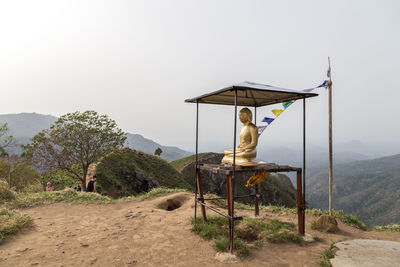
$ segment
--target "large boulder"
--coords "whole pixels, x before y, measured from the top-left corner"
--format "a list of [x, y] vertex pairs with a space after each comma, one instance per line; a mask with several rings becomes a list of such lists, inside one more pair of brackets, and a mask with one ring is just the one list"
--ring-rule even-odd
[[327, 215], [321, 215], [316, 221], [316, 225], [315, 225], [318, 230], [335, 233], [336, 232], [339, 230], [337, 221], [336, 220], [333, 216]]

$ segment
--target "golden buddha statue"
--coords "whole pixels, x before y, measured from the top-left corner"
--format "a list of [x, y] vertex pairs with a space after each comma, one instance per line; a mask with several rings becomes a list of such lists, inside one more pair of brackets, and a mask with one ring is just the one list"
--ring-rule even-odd
[[[256, 157], [256, 147], [258, 143], [258, 130], [256, 126], [252, 122], [252, 112], [247, 108], [242, 108], [239, 113], [239, 118], [243, 125], [240, 131], [240, 142], [236, 150], [236, 155], [235, 160], [237, 166], [257, 166], [258, 164]], [[229, 164], [233, 164], [233, 149], [225, 150], [224, 153], [225, 154], [222, 160], [222, 163]]]

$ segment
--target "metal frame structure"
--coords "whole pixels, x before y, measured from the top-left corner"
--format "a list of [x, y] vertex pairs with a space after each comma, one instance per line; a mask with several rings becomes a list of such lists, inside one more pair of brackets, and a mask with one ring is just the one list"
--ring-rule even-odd
[[[305, 235], [305, 216], [304, 212], [305, 206], [305, 188], [306, 154], [305, 137], [306, 133], [305, 114], [306, 110], [305, 99], [311, 97], [317, 96], [317, 94], [280, 88], [267, 85], [259, 84], [248, 82], [244, 82], [217, 91], [184, 101], [188, 103], [196, 103], [196, 147], [195, 182], [196, 186], [195, 191], [195, 221], [197, 216], [197, 203], [201, 204], [201, 210], [203, 218], [206, 222], [207, 218], [205, 208], [209, 209], [229, 219], [230, 252], [233, 252], [234, 246], [234, 230], [235, 220], [240, 220], [242, 217], [235, 217], [234, 204], [235, 199], [245, 197], [249, 197], [253, 195], [239, 196], [235, 196], [234, 189], [236, 172], [257, 172], [261, 171], [278, 172], [296, 171], [297, 175], [297, 194], [298, 216], [298, 231], [300, 235]], [[288, 166], [281, 166], [274, 164], [266, 164], [255, 167], [236, 167], [237, 109], [238, 106], [254, 106], [255, 121], [256, 121], [257, 107], [299, 99], [303, 99], [303, 168], [296, 168]], [[199, 105], [200, 103], [230, 105], [234, 105], [234, 129], [233, 152], [233, 166], [199, 164], [198, 153]], [[213, 200], [204, 198], [201, 180], [200, 170], [210, 171], [216, 173], [224, 173], [227, 178], [227, 193], [228, 215], [206, 204], [204, 200]], [[259, 212], [259, 188], [256, 184], [255, 191], [255, 215], [257, 216]], [[238, 101], [238, 92], [241, 92], [240, 101]], [[225, 199], [225, 197], [221, 197], [213, 199]]]

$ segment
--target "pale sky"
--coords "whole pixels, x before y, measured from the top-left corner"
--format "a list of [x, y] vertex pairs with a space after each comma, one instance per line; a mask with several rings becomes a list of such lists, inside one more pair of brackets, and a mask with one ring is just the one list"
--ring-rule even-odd
[[[399, 144], [400, 129], [398, 125], [400, 93], [398, 79], [400, 72], [400, 5], [398, 1], [252, 1], [215, 0], [189, 1], [150, 0], [140, 1], [101, 0], [87, 1], [19, 1], [0, 1], [0, 83], [1, 97], [0, 114], [30, 112], [59, 116], [69, 112], [90, 110], [109, 115], [124, 131], [140, 134], [164, 145], [173, 145], [194, 152], [195, 105], [184, 103], [185, 99], [213, 91], [245, 80], [299, 90], [319, 85], [326, 78], [327, 56], [331, 56], [333, 84], [334, 142], [345, 142], [353, 140]], [[219, 150], [232, 147], [233, 107], [200, 105], [200, 151]], [[259, 149], [264, 149], [271, 145], [300, 146], [302, 109], [300, 102], [296, 102], [273, 123], [259, 139]], [[327, 110], [327, 91], [319, 89], [320, 96], [307, 101], [307, 144], [325, 145], [328, 137]], [[271, 106], [258, 109], [257, 118], [270, 115]]]

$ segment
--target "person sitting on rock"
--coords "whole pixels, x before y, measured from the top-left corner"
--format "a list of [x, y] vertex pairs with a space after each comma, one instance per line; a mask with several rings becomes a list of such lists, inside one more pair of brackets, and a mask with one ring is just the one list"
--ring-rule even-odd
[[52, 186], [51, 182], [48, 182], [45, 189], [46, 189], [47, 193], [48, 192], [54, 191], [54, 186]]

